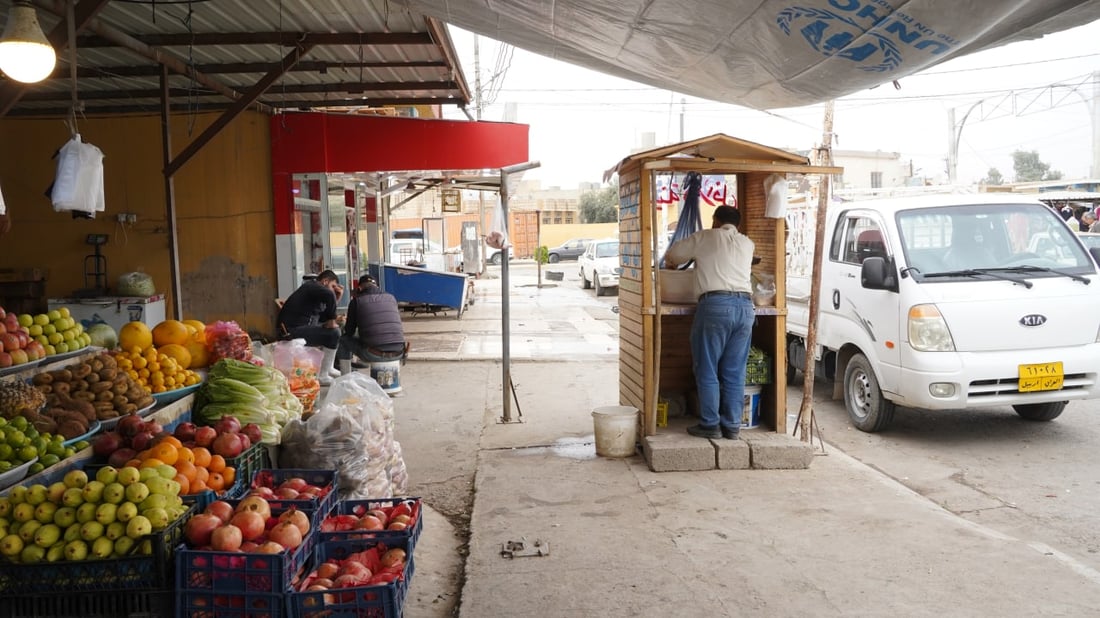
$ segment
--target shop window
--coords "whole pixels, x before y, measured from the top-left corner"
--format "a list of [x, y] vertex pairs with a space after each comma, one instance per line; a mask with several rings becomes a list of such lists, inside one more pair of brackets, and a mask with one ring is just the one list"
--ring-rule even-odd
[[871, 188], [875, 189], [882, 188], [883, 174], [881, 171], [871, 172]]

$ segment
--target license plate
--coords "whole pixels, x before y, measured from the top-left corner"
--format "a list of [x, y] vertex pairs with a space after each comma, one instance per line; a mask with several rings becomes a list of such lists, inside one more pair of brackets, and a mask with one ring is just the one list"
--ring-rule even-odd
[[1029, 392], [1059, 390], [1063, 387], [1063, 362], [1053, 362], [1052, 363], [1030, 364], [1019, 365], [1019, 392]]

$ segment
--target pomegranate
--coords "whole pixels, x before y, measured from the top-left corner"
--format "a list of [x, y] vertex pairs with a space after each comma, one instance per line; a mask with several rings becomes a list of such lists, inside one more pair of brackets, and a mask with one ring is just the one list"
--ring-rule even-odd
[[126, 414], [118, 422], [116, 426], [116, 430], [122, 437], [127, 438], [132, 437], [143, 430], [145, 422], [138, 414]]
[[130, 439], [130, 443], [132, 448], [137, 451], [143, 451], [153, 446], [154, 434], [146, 431], [140, 431], [132, 436]]
[[373, 530], [380, 530], [384, 529], [384, 524], [376, 517], [370, 514], [362, 516], [355, 526], [356, 529]]
[[193, 515], [186, 523], [184, 529], [184, 534], [189, 544], [193, 547], [199, 547], [212, 544], [212, 535], [215, 530], [222, 526], [224, 522], [216, 516], [204, 513]]
[[340, 570], [340, 565], [330, 561], [321, 564], [315, 572], [316, 576], [319, 578], [331, 580]]
[[93, 441], [93, 452], [97, 457], [106, 458], [124, 446], [122, 435], [112, 431], [100, 434]]
[[214, 428], [218, 434], [237, 433], [241, 430], [241, 425], [238, 419], [228, 415], [223, 417], [215, 423]]
[[126, 463], [137, 456], [137, 451], [131, 448], [126, 447], [122, 447], [112, 453], [108, 457], [108, 464], [116, 468], [124, 467]]
[[248, 437], [251, 443], [255, 444], [262, 441], [262, 432], [259, 426], [255, 423], [248, 423], [241, 428], [240, 433]]
[[383, 567], [391, 567], [391, 566], [404, 564], [406, 553], [404, 549], [398, 548], [391, 548], [384, 553], [381, 558], [380, 561]]
[[231, 458], [239, 456], [243, 451], [243, 444], [239, 436], [234, 433], [221, 433], [215, 438], [212, 448], [213, 452], [225, 458]]
[[277, 489], [290, 488], [297, 492], [301, 492], [309, 486], [305, 480], [299, 477], [293, 477], [282, 482]]
[[278, 524], [271, 529], [268, 534], [268, 538], [288, 549], [294, 549], [301, 545], [303, 541], [303, 534], [295, 524], [288, 521], [285, 521]]
[[383, 526], [388, 522], [388, 514], [384, 510], [380, 509], [374, 509], [367, 511], [366, 515], [370, 515], [376, 518], [381, 522]]
[[242, 543], [242, 530], [231, 524], [227, 524], [219, 527], [213, 531], [211, 538], [211, 546], [214, 550], [221, 551], [238, 551]]
[[275, 541], [267, 541], [257, 547], [253, 553], [272, 554], [277, 554], [286, 550], [287, 548]]
[[290, 523], [296, 526], [304, 537], [308, 532], [310, 528], [310, 524], [308, 516], [303, 512], [293, 507], [280, 515], [277, 520], [281, 523]]
[[234, 514], [233, 506], [227, 502], [219, 500], [211, 503], [204, 509], [204, 513], [213, 515], [219, 518], [224, 523], [228, 523]]
[[238, 510], [233, 516], [230, 521], [230, 525], [238, 527], [244, 540], [249, 541], [254, 541], [260, 537], [265, 532], [265, 521], [262, 515], [255, 511], [247, 510]]
[[217, 435], [217, 431], [212, 427], [207, 427], [205, 426], [196, 428], [194, 439], [195, 445], [207, 448], [211, 447]]
[[182, 442], [190, 442], [194, 441], [196, 430], [197, 429], [194, 423], [188, 422], [181, 422], [174, 430], [173, 435]]
[[271, 517], [271, 511], [270, 506], [267, 500], [257, 495], [250, 495], [242, 499], [234, 511], [238, 513], [245, 511], [253, 511], [259, 514], [264, 521]]

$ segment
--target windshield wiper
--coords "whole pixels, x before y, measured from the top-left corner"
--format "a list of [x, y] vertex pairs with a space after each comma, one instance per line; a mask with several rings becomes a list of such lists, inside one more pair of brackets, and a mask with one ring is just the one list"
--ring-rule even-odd
[[1083, 276], [1049, 268], [1030, 265], [1022, 265], [1024, 266], [1007, 267], [999, 269], [1011, 272], [1038, 272], [1051, 273], [1067, 277], [1081, 282], [1086, 285], [1090, 284], [1091, 280]]
[[983, 268], [977, 269], [966, 269], [922, 274], [922, 278], [926, 279], [936, 277], [975, 277], [986, 276], [1011, 282], [1015, 284], [1023, 285], [1026, 288], [1030, 289], [1033, 285], [1030, 281], [1000, 274], [994, 271], [1003, 269]]

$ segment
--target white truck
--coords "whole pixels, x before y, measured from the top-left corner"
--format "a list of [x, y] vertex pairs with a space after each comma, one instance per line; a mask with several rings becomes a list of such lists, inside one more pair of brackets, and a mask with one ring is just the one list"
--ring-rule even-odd
[[[1100, 276], [1096, 270], [1100, 253], [1090, 254], [1058, 214], [1040, 202], [1023, 196], [995, 194], [940, 195], [832, 204], [828, 207], [822, 268], [816, 345], [812, 355], [826, 378], [833, 381], [833, 397], [842, 396], [852, 424], [865, 432], [881, 431], [890, 425], [897, 406], [924, 409], [960, 409], [1010, 405], [1024, 419], [1049, 422], [1060, 415], [1068, 401], [1100, 397]], [[814, 240], [814, 207], [788, 209], [787, 340], [789, 381], [805, 364]]]

